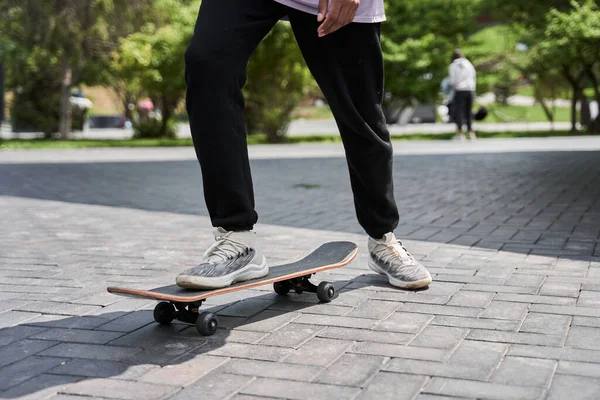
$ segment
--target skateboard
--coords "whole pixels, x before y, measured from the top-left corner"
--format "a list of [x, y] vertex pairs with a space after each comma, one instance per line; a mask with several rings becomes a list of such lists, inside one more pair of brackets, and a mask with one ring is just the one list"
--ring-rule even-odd
[[156, 322], [163, 325], [169, 325], [174, 319], [187, 323], [194, 324], [201, 335], [206, 336], [212, 335], [218, 330], [218, 317], [211, 312], [199, 312], [199, 308], [206, 299], [210, 297], [242, 290], [272, 283], [274, 291], [279, 295], [286, 296], [290, 291], [294, 291], [298, 294], [305, 292], [315, 293], [320, 301], [327, 303], [332, 301], [335, 295], [335, 289], [332, 283], [324, 281], [315, 286], [309, 279], [316, 273], [345, 266], [351, 262], [356, 256], [358, 251], [356, 244], [351, 242], [330, 242], [322, 245], [301, 260], [291, 263], [271, 267], [268, 275], [262, 278], [236, 283], [225, 288], [206, 290], [193, 290], [181, 288], [176, 285], [172, 285], [146, 290], [122, 287], [107, 287], [108, 292], [118, 295], [130, 297], [154, 299], [160, 301], [156, 306], [153, 314]]

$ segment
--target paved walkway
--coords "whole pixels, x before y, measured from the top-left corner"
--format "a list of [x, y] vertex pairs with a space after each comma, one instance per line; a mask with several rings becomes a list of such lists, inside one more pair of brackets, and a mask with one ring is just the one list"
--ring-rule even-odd
[[527, 141], [480, 141], [476, 144], [449, 143], [431, 147], [430, 154], [417, 144], [395, 159], [396, 192], [403, 217], [397, 232], [435, 276], [430, 289], [414, 293], [393, 289], [365, 267], [365, 240], [354, 218], [345, 165], [337, 147], [293, 147], [252, 150], [262, 243], [272, 264], [298, 258], [325, 240], [354, 240], [362, 247], [358, 258], [349, 267], [316, 276], [334, 281], [340, 296], [329, 305], [319, 305], [311, 294], [278, 297], [265, 287], [213, 298], [204, 307], [219, 313], [223, 328], [211, 338], [199, 337], [194, 328], [179, 324], [164, 328], [152, 322], [153, 302], [116, 297], [105, 292], [106, 285], [133, 284], [149, 287], [168, 283], [210, 243], [210, 225], [203, 206], [198, 168], [189, 149], [162, 149], [151, 154], [136, 151], [128, 163], [120, 151], [0, 152], [0, 398], [79, 399], [83, 396], [130, 399], [259, 399], [264, 398], [417, 399], [470, 398], [515, 399], [596, 399], [600, 387], [600, 154], [592, 139], [584, 151], [577, 151], [578, 143], [538, 141], [546, 151], [522, 151]]

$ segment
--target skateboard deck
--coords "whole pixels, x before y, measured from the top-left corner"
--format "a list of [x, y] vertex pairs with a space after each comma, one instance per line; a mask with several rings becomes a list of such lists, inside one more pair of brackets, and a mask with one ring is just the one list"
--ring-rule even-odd
[[276, 293], [284, 295], [291, 291], [298, 293], [307, 292], [316, 293], [321, 302], [330, 302], [335, 296], [334, 286], [328, 282], [321, 282], [317, 287], [308, 280], [312, 275], [319, 272], [342, 267], [348, 264], [356, 257], [358, 250], [356, 244], [351, 242], [330, 242], [322, 245], [310, 254], [300, 260], [295, 262], [271, 267], [268, 275], [262, 278], [236, 283], [225, 288], [205, 290], [194, 290], [181, 288], [176, 285], [165, 286], [147, 290], [123, 287], [107, 287], [108, 292], [122, 296], [153, 299], [161, 301], [154, 310], [154, 317], [157, 323], [168, 325], [175, 319], [185, 322], [195, 324], [201, 334], [207, 336], [215, 333], [218, 326], [218, 319], [214, 314], [206, 312], [199, 314], [198, 309], [204, 300], [210, 297], [268, 284], [272, 284]]

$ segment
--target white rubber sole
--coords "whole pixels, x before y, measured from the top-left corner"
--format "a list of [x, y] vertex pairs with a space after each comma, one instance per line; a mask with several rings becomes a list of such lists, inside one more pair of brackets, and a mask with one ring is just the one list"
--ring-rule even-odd
[[387, 277], [391, 285], [403, 289], [419, 289], [424, 288], [428, 286], [432, 283], [432, 279], [430, 275], [428, 278], [416, 281], [411, 281], [409, 282], [398, 279], [390, 275], [385, 271], [380, 268], [373, 260], [369, 258], [368, 262], [368, 266], [371, 270]]
[[263, 258], [263, 262], [260, 264], [249, 264], [239, 270], [223, 276], [217, 277], [207, 277], [187, 275], [179, 275], [176, 279], [176, 284], [181, 287], [188, 289], [218, 289], [230, 286], [234, 283], [261, 278], [269, 274], [269, 267], [266, 258]]

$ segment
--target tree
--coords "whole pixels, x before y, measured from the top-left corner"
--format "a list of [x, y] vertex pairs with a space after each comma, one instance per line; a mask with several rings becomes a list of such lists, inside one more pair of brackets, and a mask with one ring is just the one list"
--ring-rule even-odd
[[0, 5], [0, 45], [6, 61], [9, 88], [17, 89], [12, 111], [16, 119], [40, 129], [48, 135], [59, 130], [61, 137], [66, 137], [70, 130], [70, 105], [69, 100], [71, 88], [84, 83], [91, 85], [106, 82], [112, 51], [116, 44], [116, 40], [130, 25], [126, 20], [133, 17], [138, 19], [151, 0], [4, 0]]
[[157, 10], [161, 10], [162, 26], [155, 23], [149, 23], [142, 28], [140, 32], [133, 33], [120, 41], [118, 52], [114, 53], [113, 69], [127, 84], [129, 89], [146, 95], [159, 103], [162, 114], [160, 136], [172, 136], [176, 133], [170, 128], [170, 121], [175, 109], [181, 101], [186, 89], [184, 75], [184, 54], [192, 35], [199, 2], [194, 2], [188, 5], [182, 6], [178, 0], [161, 0], [156, 4]]

